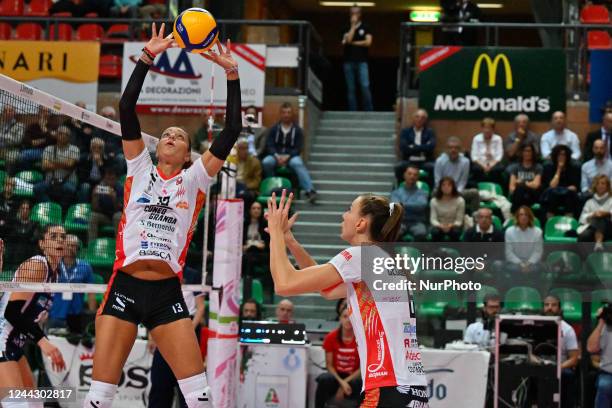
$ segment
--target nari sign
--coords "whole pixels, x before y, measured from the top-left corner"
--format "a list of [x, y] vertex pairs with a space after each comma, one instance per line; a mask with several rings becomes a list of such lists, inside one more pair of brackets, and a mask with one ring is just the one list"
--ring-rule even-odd
[[510, 120], [518, 113], [527, 113], [532, 120], [548, 121], [555, 110], [565, 110], [565, 82], [566, 66], [563, 51], [559, 49], [495, 48], [463, 47], [436, 47], [421, 54], [419, 61], [419, 105], [428, 110], [431, 119], [478, 120], [485, 116], [491, 116], [497, 119]]

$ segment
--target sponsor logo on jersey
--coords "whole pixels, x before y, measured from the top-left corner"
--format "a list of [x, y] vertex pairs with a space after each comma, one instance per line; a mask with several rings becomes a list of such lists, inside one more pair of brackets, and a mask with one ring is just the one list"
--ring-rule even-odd
[[163, 251], [160, 251], [151, 249], [147, 250], [142, 250], [142, 248], [139, 252], [140, 257], [141, 256], [154, 256], [166, 261], [171, 261], [171, 254]]
[[176, 192], [176, 197], [179, 198], [183, 197], [185, 195], [186, 191], [185, 187], [181, 185]]
[[146, 238], [148, 238], [156, 241], [168, 243], [172, 243], [172, 240], [169, 239], [152, 233], [150, 232], [146, 232], [148, 233], [145, 233]]
[[420, 361], [421, 359], [421, 352], [417, 351], [415, 351], [407, 350], [405, 354], [405, 359], [409, 361]]
[[168, 225], [163, 223], [158, 223], [145, 220], [140, 220], [140, 225], [148, 229], [154, 229], [157, 231], [155, 232], [164, 231], [174, 233], [176, 228], [172, 225]]
[[429, 406], [427, 402], [426, 402], [414, 400], [413, 401], [409, 401], [411, 402], [407, 405], [407, 408], [429, 408]]
[[176, 207], [182, 209], [189, 209], [189, 206], [188, 202], [183, 200], [177, 203]]
[[141, 241], [141, 249], [148, 249], [149, 245], [148, 241]]
[[148, 196], [144, 193], [143, 194], [137, 201], [137, 203], [142, 203], [146, 204], [150, 203], [150, 197], [146, 197]]
[[405, 322], [403, 323], [404, 327], [403, 332], [406, 334], [415, 334], [416, 332], [416, 326], [409, 324], [411, 323]]
[[93, 360], [93, 353], [92, 353], [84, 352], [86, 353], [82, 353], [79, 357], [80, 361], [91, 360]]
[[[384, 362], [385, 358], [385, 349], [384, 344], [385, 332], [379, 329], [377, 338], [375, 339], [376, 343], [377, 355], [377, 359], [376, 357], [377, 362], [368, 365], [367, 369], [369, 373], [368, 377], [376, 377], [378, 373], [383, 367]], [[386, 371], [379, 373], [379, 375], [386, 375]]]
[[348, 250], [343, 250], [341, 253], [343, 257], [344, 257], [346, 261], [350, 261], [352, 258], [352, 256]]
[[176, 180], [176, 184], [177, 186], [182, 184], [183, 183], [183, 179], [182, 176], [179, 176]]
[[117, 296], [115, 298], [115, 302], [112, 306], [112, 308], [117, 310], [124, 313], [126, 305], [124, 301]]

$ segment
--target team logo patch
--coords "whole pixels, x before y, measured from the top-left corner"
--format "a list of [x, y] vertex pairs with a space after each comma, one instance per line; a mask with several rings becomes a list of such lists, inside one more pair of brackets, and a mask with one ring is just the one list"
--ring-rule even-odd
[[350, 261], [352, 258], [352, 256], [349, 251], [345, 250], [344, 249], [341, 253], [343, 257], [344, 257], [346, 261]]
[[177, 203], [176, 207], [178, 208], [185, 209], [189, 209], [189, 205], [187, 201], [181, 201]]

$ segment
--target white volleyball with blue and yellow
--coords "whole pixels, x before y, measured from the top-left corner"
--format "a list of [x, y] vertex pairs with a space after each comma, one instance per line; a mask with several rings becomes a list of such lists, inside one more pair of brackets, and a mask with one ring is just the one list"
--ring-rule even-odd
[[200, 53], [204, 52], [211, 48], [217, 40], [218, 34], [218, 28], [215, 20], [211, 13], [202, 8], [189, 8], [178, 15], [174, 22], [173, 31], [173, 36], [179, 47], [184, 49], [189, 52]]

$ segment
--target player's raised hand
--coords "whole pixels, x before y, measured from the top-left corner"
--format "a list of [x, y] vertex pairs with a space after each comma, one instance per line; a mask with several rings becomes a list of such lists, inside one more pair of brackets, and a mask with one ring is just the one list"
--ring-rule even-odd
[[172, 34], [170, 34], [164, 38], [165, 23], [161, 24], [159, 31], [157, 31], [155, 23], [152, 23], [152, 34], [151, 38], [147, 44], [146, 43], [146, 48], [151, 52], [157, 55], [163, 52], [169, 48], [176, 47], [177, 45], [173, 39]]
[[274, 192], [268, 202], [268, 211], [267, 215], [268, 225], [268, 229], [271, 234], [278, 232], [284, 234], [290, 227], [288, 214], [290, 209], [293, 197], [293, 193], [290, 193], [287, 198], [287, 191], [283, 189], [279, 204], [276, 203], [276, 195]]
[[231, 53], [231, 43], [229, 39], [226, 41], [225, 48], [221, 42], [217, 39], [216, 43], [217, 51], [213, 50], [212, 48], [206, 52], [200, 54], [203, 56], [203, 57], [215, 63], [227, 71], [236, 70], [238, 66]]

